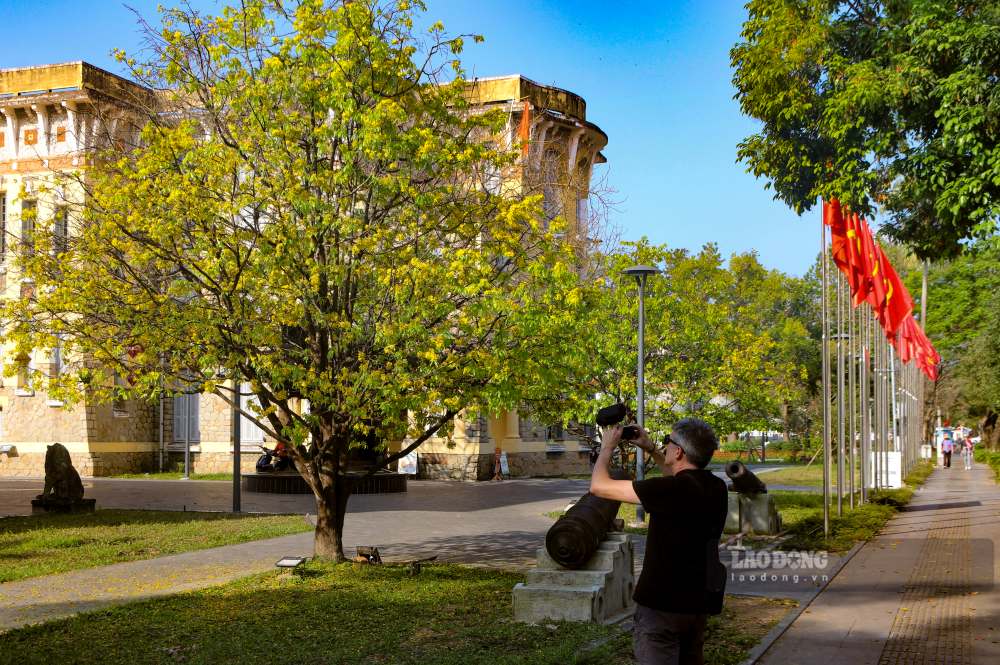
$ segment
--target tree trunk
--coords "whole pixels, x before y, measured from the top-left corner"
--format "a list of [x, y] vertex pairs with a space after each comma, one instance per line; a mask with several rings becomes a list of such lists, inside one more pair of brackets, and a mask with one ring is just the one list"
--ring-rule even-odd
[[781, 408], [781, 414], [783, 426], [783, 439], [787, 445], [790, 441], [790, 410], [788, 402], [783, 402]]
[[998, 414], [991, 409], [987, 413], [981, 421], [981, 431], [982, 441], [981, 445], [988, 450], [996, 450], [998, 447], [998, 440], [1000, 440], [1000, 428], [997, 428]]
[[[340, 474], [335, 474], [331, 477], [311, 478], [310, 484], [315, 495], [317, 512], [317, 521], [314, 537], [314, 557], [331, 559], [339, 563], [346, 560], [343, 548], [342, 532], [350, 490], [349, 481]], [[309, 469], [307, 473], [311, 474], [313, 470]]]

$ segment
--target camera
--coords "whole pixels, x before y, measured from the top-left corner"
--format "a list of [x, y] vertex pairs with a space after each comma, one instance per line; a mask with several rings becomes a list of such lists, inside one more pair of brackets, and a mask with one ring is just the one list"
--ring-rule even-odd
[[[618, 403], [599, 410], [596, 416], [596, 424], [602, 427], [606, 427], [620, 423], [625, 420], [628, 414], [627, 407], [622, 403]], [[627, 441], [632, 441], [640, 438], [640, 429], [638, 425], [628, 425], [623, 428], [621, 439]]]
[[638, 439], [640, 436], [640, 429], [638, 425], [628, 425], [623, 428], [622, 432], [621, 439], [630, 441]]

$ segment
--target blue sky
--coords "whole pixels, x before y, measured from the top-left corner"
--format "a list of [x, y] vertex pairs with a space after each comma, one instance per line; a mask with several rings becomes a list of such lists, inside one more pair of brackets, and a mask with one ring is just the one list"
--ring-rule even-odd
[[[756, 250], [765, 265], [798, 275], [805, 273], [819, 249], [818, 210], [799, 218], [734, 161], [737, 142], [755, 130], [755, 122], [741, 116], [733, 98], [728, 52], [737, 39], [745, 13], [740, 0], [671, 0], [609, 3], [592, 0], [427, 0], [429, 18], [442, 20], [449, 31], [484, 34], [485, 44], [469, 45], [463, 59], [470, 75], [489, 76], [519, 73], [537, 81], [567, 89], [586, 98], [588, 118], [609, 134], [608, 164], [602, 167], [619, 203], [610, 216], [625, 240], [648, 236], [653, 242], [696, 250], [708, 242], [717, 242], [724, 254]], [[135, 51], [141, 45], [134, 15], [115, 0], [0, 0], [0, 68], [81, 60], [119, 72], [108, 53], [113, 46]], [[154, 20], [156, 1], [132, 0], [128, 4]], [[211, 10], [218, 6], [213, 0], [196, 0], [193, 4]]]

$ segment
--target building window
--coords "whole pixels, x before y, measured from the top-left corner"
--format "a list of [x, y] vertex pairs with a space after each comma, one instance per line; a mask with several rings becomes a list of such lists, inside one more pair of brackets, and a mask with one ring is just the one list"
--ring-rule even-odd
[[33, 362], [30, 355], [22, 354], [17, 358], [18, 368], [15, 390], [15, 394], [21, 396], [30, 396], [34, 395], [32, 376], [34, 369]]
[[59, 126], [56, 130], [56, 142], [65, 142], [66, 138], [66, 126]]
[[34, 248], [34, 236], [35, 222], [37, 214], [37, 202], [33, 200], [22, 201], [21, 218], [20, 242], [22, 250], [26, 255], [32, 255]]
[[186, 440], [193, 443], [200, 442], [199, 417], [200, 394], [186, 394], [173, 397], [173, 442], [182, 443]]
[[[51, 383], [57, 380], [62, 373], [64, 368], [63, 359], [63, 344], [61, 335], [57, 335], [55, 347], [51, 348], [49, 370], [49, 378]], [[54, 399], [50, 397], [47, 401], [47, 405], [53, 407], [59, 407], [64, 405], [63, 400]]]
[[561, 162], [559, 152], [553, 149], [549, 149], [544, 152], [542, 168], [543, 212], [546, 220], [551, 221], [562, 214], [562, 184], [560, 180], [560, 170], [559, 166]]
[[62, 338], [57, 335], [55, 345], [51, 351], [50, 374], [50, 378], [56, 379], [62, 374], [63, 368], [63, 345]]
[[[263, 443], [265, 439], [263, 431], [255, 421], [245, 415], [241, 415], [240, 426], [240, 430], [241, 448], [248, 445], [253, 446]], [[260, 406], [257, 396], [251, 393], [251, 388], [249, 383], [242, 383], [240, 390], [240, 407], [242, 411], [249, 413], [254, 413], [259, 410]]]
[[7, 197], [5, 191], [0, 190], [0, 263], [5, 259], [6, 249], [7, 217]]
[[586, 228], [586, 225], [589, 220], [589, 215], [588, 200], [585, 196], [577, 200], [577, 220], [578, 228]]
[[485, 166], [484, 171], [484, 180], [483, 185], [486, 192], [493, 195], [499, 195], [502, 190], [502, 174], [499, 166], [492, 162], [488, 162]]
[[116, 388], [115, 395], [112, 404], [112, 413], [114, 417], [129, 417], [128, 403], [127, 399], [121, 397], [118, 389], [125, 389], [129, 386], [126, 380], [118, 371], [114, 371], [114, 383]]
[[65, 206], [61, 206], [56, 209], [53, 224], [53, 251], [56, 256], [65, 252], [67, 248], [68, 230], [68, 211]]
[[24, 141], [25, 145], [33, 145], [37, 144], [38, 138], [38, 133], [37, 129], [25, 129], [24, 132]]

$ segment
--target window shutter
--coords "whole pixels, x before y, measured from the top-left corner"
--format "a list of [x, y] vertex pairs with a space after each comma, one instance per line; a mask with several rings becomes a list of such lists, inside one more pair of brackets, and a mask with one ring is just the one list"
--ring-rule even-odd
[[200, 420], [199, 416], [200, 408], [200, 394], [193, 394], [187, 396], [190, 406], [189, 412], [190, 424], [191, 442], [200, 442]]
[[190, 442], [195, 443], [200, 442], [199, 413], [199, 407], [200, 395], [194, 394], [192, 395], [179, 395], [174, 397], [173, 432], [173, 441], [181, 443], [185, 442], [186, 425], [190, 425]]
[[[256, 423], [245, 415], [241, 415], [240, 431], [241, 435], [241, 443], [264, 443], [264, 432]], [[254, 413], [254, 407], [259, 407], [259, 401], [255, 395], [250, 395], [242, 394], [240, 398], [241, 409], [247, 412]], [[250, 393], [250, 383], [243, 383], [240, 389], [240, 393]]]
[[178, 395], [173, 398], [173, 440], [176, 442], [183, 442], [185, 438], [185, 427], [184, 412], [186, 395]]

